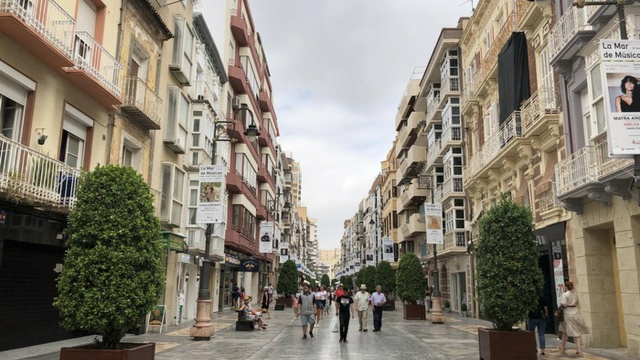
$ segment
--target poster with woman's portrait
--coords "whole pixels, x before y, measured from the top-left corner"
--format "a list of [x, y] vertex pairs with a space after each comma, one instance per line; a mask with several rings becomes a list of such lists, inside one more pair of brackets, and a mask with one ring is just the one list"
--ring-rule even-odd
[[200, 166], [200, 172], [198, 194], [198, 206], [196, 216], [196, 223], [216, 223], [224, 221], [226, 214], [224, 210], [224, 198], [226, 187], [226, 167], [223, 165], [213, 165], [211, 166]]

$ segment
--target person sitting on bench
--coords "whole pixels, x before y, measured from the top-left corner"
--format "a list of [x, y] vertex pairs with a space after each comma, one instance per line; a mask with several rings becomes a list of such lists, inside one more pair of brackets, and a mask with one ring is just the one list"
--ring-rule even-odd
[[258, 329], [261, 330], [266, 329], [267, 325], [262, 318], [260, 312], [257, 312], [252, 309], [250, 303], [252, 298], [249, 296], [244, 299], [244, 303], [239, 310], [243, 312], [243, 318], [246, 320], [251, 320], [257, 322], [259, 326]]

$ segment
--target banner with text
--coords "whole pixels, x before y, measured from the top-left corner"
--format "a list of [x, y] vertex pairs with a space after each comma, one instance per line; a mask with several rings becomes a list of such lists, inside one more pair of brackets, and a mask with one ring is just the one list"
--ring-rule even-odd
[[596, 88], [593, 92], [593, 98], [599, 96], [596, 92], [601, 92], [604, 97], [604, 112], [606, 128], [600, 119], [593, 119], [603, 115], [599, 113], [592, 114], [592, 124], [585, 123], [585, 126], [592, 126], [590, 133], [595, 135], [607, 129], [608, 154], [613, 157], [626, 157], [640, 153], [640, 40], [619, 40], [607, 39], [600, 42], [602, 90]]
[[425, 202], [423, 206], [426, 220], [426, 238], [428, 244], [443, 244], [442, 216], [442, 203], [427, 203]]
[[383, 237], [382, 239], [383, 251], [383, 261], [389, 262], [390, 263], [394, 262], [394, 252], [393, 239], [389, 237]]
[[259, 239], [260, 239], [259, 244], [259, 253], [272, 253], [273, 249], [272, 245], [274, 226], [273, 222], [269, 222], [263, 221], [260, 226]]
[[199, 168], [199, 190], [198, 205], [196, 217], [196, 222], [202, 224], [226, 222], [226, 213], [224, 210], [224, 194], [226, 187], [226, 167], [223, 165], [201, 165]]
[[375, 265], [374, 258], [374, 251], [372, 250], [368, 250], [367, 249], [366, 254], [365, 262], [367, 266]]

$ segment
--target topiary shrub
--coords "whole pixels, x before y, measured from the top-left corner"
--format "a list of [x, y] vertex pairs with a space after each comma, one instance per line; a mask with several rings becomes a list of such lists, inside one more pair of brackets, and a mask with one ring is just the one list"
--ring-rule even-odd
[[117, 349], [128, 328], [139, 327], [144, 316], [153, 309], [162, 294], [165, 281], [164, 258], [165, 250], [161, 237], [159, 221], [155, 214], [152, 194], [140, 175], [129, 167], [109, 166], [98, 166], [95, 170], [82, 176], [78, 184], [77, 202], [68, 217], [68, 237], [63, 269], [57, 281], [58, 295], [53, 304], [60, 310], [63, 327], [72, 330], [81, 330], [102, 335], [102, 341], [97, 346], [108, 349]]
[[538, 253], [535, 239], [533, 217], [529, 209], [518, 205], [503, 195], [502, 199], [479, 220], [479, 238], [477, 248], [477, 274], [479, 286], [479, 300], [482, 305], [484, 315], [493, 323], [495, 329], [508, 332], [516, 324], [524, 320], [529, 310], [536, 308], [538, 295], [542, 291], [543, 281], [542, 273], [538, 266]]
[[410, 252], [404, 254], [400, 260], [397, 273], [397, 286], [396, 288], [398, 297], [405, 303], [413, 305], [417, 305], [417, 302], [424, 299], [426, 295], [422, 266], [419, 260], [414, 253]]
[[328, 275], [327, 274], [323, 274], [321, 280], [321, 284], [326, 287], [329, 287], [330, 285], [330, 279]]
[[348, 277], [344, 275], [340, 277], [340, 282], [345, 288], [349, 285], [348, 282]]
[[[375, 266], [366, 266], [361, 272], [361, 282], [365, 284], [367, 288], [368, 291], [371, 292], [375, 291], [376, 283], [376, 275], [377, 271]], [[359, 283], [358, 286], [360, 285]]]
[[288, 297], [297, 293], [299, 285], [298, 282], [298, 276], [296, 264], [293, 260], [286, 260], [282, 265], [278, 279], [277, 287], [277, 292], [284, 295]]
[[388, 294], [395, 292], [396, 286], [396, 275], [389, 262], [382, 261], [377, 265], [376, 278], [375, 283], [381, 286], [383, 292]]

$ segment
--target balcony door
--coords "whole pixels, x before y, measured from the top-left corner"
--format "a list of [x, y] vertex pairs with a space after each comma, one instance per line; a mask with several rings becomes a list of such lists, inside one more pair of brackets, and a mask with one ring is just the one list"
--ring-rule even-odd
[[97, 13], [97, 8], [94, 4], [86, 0], [79, 0], [76, 19], [76, 31], [74, 49], [77, 60], [81, 61], [83, 60], [88, 63], [91, 64], [94, 41]]
[[[148, 58], [140, 51], [136, 48], [133, 48], [132, 50], [128, 73], [128, 81], [129, 91], [130, 103], [134, 103], [140, 107], [144, 106], [146, 93], [144, 84], [147, 84], [148, 68]], [[139, 84], [140, 81], [143, 84]]]
[[93, 126], [93, 120], [75, 108], [67, 104], [65, 107], [65, 115], [63, 127], [63, 132], [61, 142], [59, 160], [74, 168], [82, 168], [85, 156], [85, 144], [87, 143], [90, 132]]

